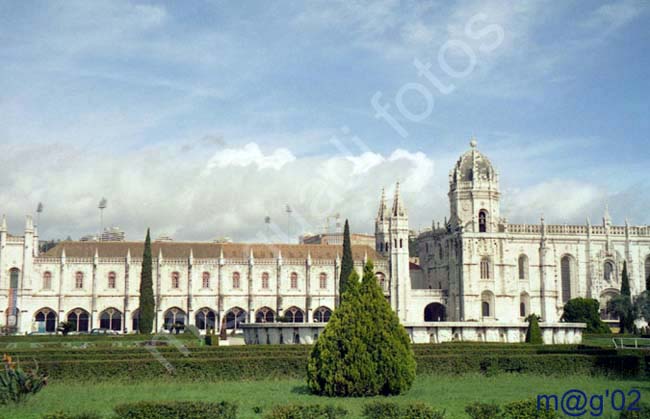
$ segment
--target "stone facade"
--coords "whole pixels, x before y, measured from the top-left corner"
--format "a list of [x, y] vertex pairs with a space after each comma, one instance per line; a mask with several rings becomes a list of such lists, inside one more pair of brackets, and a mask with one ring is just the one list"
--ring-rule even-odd
[[[431, 287], [444, 293], [445, 319], [456, 321], [483, 321], [512, 322], [521, 321], [530, 313], [539, 314], [545, 322], [559, 322], [564, 304], [569, 298], [586, 297], [598, 299], [601, 303], [603, 317], [607, 318], [606, 301], [620, 291], [623, 263], [627, 262], [632, 294], [638, 294], [646, 290], [646, 280], [650, 275], [650, 226], [614, 226], [606, 209], [601, 225], [593, 225], [588, 219], [584, 225], [548, 225], [542, 217], [538, 224], [510, 224], [500, 216], [499, 175], [486, 156], [478, 151], [476, 142], [472, 141], [470, 150], [461, 156], [449, 177], [450, 218], [442, 226], [438, 225], [420, 233], [417, 239], [417, 250], [423, 274]], [[424, 307], [420, 306], [415, 309], [424, 311]]]
[[[360, 274], [365, 260], [373, 259], [378, 280], [397, 315], [404, 324], [423, 325], [441, 321], [521, 324], [529, 313], [539, 314], [548, 326], [559, 322], [564, 301], [578, 296], [597, 298], [604, 307], [607, 299], [619, 292], [622, 263], [626, 261], [634, 295], [646, 290], [646, 279], [650, 274], [650, 226], [614, 226], [606, 213], [601, 225], [547, 225], [543, 218], [536, 224], [510, 224], [500, 216], [499, 174], [472, 140], [471, 149], [462, 155], [449, 175], [450, 218], [443, 224], [421, 232], [415, 240], [419, 266], [409, 261], [409, 218], [397, 184], [391, 206], [382, 192], [375, 224], [374, 246], [352, 245], [356, 268]], [[337, 301], [341, 246], [320, 244], [285, 245], [281, 244], [198, 243], [154, 241], [154, 288], [157, 310], [155, 326], [157, 331], [172, 323], [195, 325], [201, 329], [237, 329], [241, 323], [267, 323], [272, 322], [317, 323], [327, 321]], [[41, 256], [38, 250], [38, 231], [28, 216], [23, 236], [9, 235], [5, 218], [0, 226], [0, 310], [0, 325], [16, 333], [54, 330], [59, 320], [71, 321], [79, 332], [101, 327], [129, 333], [137, 327], [142, 242], [63, 242]]]

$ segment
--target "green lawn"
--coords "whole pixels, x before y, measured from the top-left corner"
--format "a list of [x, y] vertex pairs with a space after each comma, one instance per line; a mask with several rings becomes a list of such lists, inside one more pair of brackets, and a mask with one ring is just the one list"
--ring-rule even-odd
[[[348, 408], [353, 419], [360, 416], [361, 406], [370, 399], [330, 399], [308, 395], [303, 380], [281, 380], [274, 381], [195, 383], [165, 381], [161, 382], [142, 382], [134, 384], [122, 384], [100, 383], [92, 385], [87, 384], [53, 383], [22, 406], [0, 409], [0, 416], [6, 418], [39, 418], [43, 413], [61, 410], [77, 412], [91, 410], [109, 415], [113, 406], [119, 403], [142, 400], [177, 400], [236, 401], [240, 405], [240, 418], [260, 418], [253, 411], [254, 406], [267, 410], [273, 405], [291, 402], [316, 403], [332, 403]], [[650, 382], [637, 380], [613, 380], [602, 377], [575, 376], [571, 377], [544, 377], [524, 375], [501, 375], [490, 377], [479, 375], [468, 375], [459, 377], [443, 376], [419, 376], [412, 390], [408, 394], [390, 399], [398, 401], [420, 400], [447, 411], [450, 418], [466, 418], [463, 412], [464, 406], [473, 401], [489, 401], [502, 402], [536, 397], [537, 394], [560, 394], [569, 389], [580, 389], [589, 395], [600, 394], [617, 389], [626, 391], [635, 388], [642, 392], [642, 402], [650, 398]], [[601, 417], [610, 417], [608, 413]]]

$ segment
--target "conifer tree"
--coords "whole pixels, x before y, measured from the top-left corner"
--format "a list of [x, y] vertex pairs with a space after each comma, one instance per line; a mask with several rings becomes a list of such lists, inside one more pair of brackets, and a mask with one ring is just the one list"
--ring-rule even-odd
[[335, 311], [312, 351], [308, 366], [308, 386], [313, 393], [330, 396], [366, 396], [398, 394], [409, 389], [415, 379], [415, 361], [408, 335], [383, 295], [373, 271], [372, 263], [368, 262], [364, 270], [364, 281], [360, 285], [358, 274], [353, 270], [340, 305]]
[[155, 305], [153, 289], [153, 282], [152, 269], [153, 267], [150, 232], [148, 228], [144, 248], [141, 273], [139, 305], [139, 313], [140, 318], [138, 324], [139, 332], [143, 334], [148, 334], [152, 333], [155, 314]]
[[344, 294], [347, 286], [348, 280], [353, 270], [353, 260], [349, 224], [347, 218], [345, 222], [343, 241], [343, 254], [341, 264], [341, 270], [339, 284], [339, 293], [340, 299], [343, 299]]
[[621, 282], [621, 289], [620, 294], [623, 301], [620, 305], [619, 315], [620, 319], [620, 332], [622, 333], [634, 331], [634, 320], [632, 312], [631, 296], [629, 280], [626, 261], [624, 261]]
[[537, 344], [543, 344], [543, 339], [541, 329], [539, 325], [539, 320], [537, 315], [532, 314], [527, 317], [527, 320], [529, 324], [526, 335], [526, 343]]

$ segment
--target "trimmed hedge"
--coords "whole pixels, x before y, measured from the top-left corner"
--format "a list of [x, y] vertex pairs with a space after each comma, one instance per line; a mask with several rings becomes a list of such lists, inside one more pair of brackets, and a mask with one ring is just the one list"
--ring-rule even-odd
[[271, 411], [264, 416], [265, 419], [335, 419], [347, 417], [347, 410], [337, 406], [329, 405], [316, 405], [287, 404], [289, 405], [274, 406]]
[[171, 418], [180, 419], [237, 419], [237, 405], [229, 402], [222, 402], [218, 403], [208, 402], [186, 401], [173, 401], [165, 402], [153, 401], [151, 402], [141, 402], [124, 404], [116, 406], [114, 410], [117, 415], [120, 419], [167, 419]]
[[420, 402], [414, 402], [403, 404], [392, 402], [377, 401], [365, 405], [363, 411], [364, 417], [370, 419], [445, 419], [445, 412], [437, 411], [427, 404]]
[[503, 405], [503, 417], [510, 419], [560, 419], [564, 417], [553, 410], [538, 409], [536, 400], [523, 400], [521, 401], [515, 401]]
[[492, 403], [475, 402], [465, 407], [465, 412], [469, 415], [471, 419], [497, 419], [501, 417], [502, 413], [501, 408], [499, 405]]
[[[39, 367], [55, 380], [70, 380], [93, 381], [100, 377], [104, 379], [141, 380], [145, 379], [180, 378], [187, 380], [214, 381], [249, 379], [304, 378], [306, 374], [307, 357], [294, 354], [274, 354], [243, 357], [225, 357], [201, 356], [184, 357], [181, 353], [163, 354], [164, 360], [171, 369], [167, 370], [164, 365], [151, 355], [131, 359], [38, 361]], [[458, 375], [472, 373], [491, 375], [505, 372], [563, 376], [572, 375], [606, 375], [615, 377], [638, 378], [644, 376], [647, 362], [646, 357], [638, 354], [601, 355], [559, 354], [489, 355], [469, 354], [430, 356], [417, 356], [417, 373], [424, 375]], [[34, 366], [34, 361], [21, 358], [21, 365]]]
[[93, 412], [70, 413], [64, 412], [55, 412], [53, 413], [42, 415], [42, 419], [102, 419], [102, 417], [99, 413]]
[[619, 418], [622, 419], [650, 419], [650, 404], [644, 404], [642, 403], [638, 405], [639, 409], [638, 411], [633, 411], [625, 410], [621, 411]]

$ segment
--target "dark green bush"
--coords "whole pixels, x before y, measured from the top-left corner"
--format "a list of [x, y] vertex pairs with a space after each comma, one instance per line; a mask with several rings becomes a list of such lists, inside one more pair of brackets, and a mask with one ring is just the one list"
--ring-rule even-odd
[[526, 319], [529, 325], [527, 330], [526, 337], [526, 343], [528, 343], [536, 345], [540, 345], [544, 343], [541, 330], [539, 324], [539, 319], [537, 315], [531, 313]]
[[431, 406], [421, 402], [413, 402], [405, 404], [399, 404], [395, 402], [377, 401], [364, 405], [363, 416], [369, 419], [444, 419], [445, 413], [434, 410]]
[[502, 416], [502, 412], [500, 406], [496, 404], [492, 403], [475, 402], [465, 407], [465, 412], [473, 419], [500, 419]]
[[636, 407], [640, 407], [638, 411], [633, 411], [625, 410], [621, 411], [619, 418], [622, 419], [650, 419], [650, 404], [640, 404]]
[[569, 322], [586, 323], [587, 327], [584, 333], [595, 333], [599, 334], [604, 333], [611, 333], [610, 328], [600, 319], [600, 305], [598, 301], [594, 299], [584, 298], [576, 298], [568, 300], [564, 307], [561, 320], [565, 322]]
[[288, 405], [276, 406], [271, 409], [272, 410], [263, 417], [266, 419], [335, 419], [347, 417], [347, 410], [336, 406], [328, 405], [313, 405], [289, 404]]
[[156, 401], [145, 402], [129, 403], [116, 406], [114, 410], [117, 416], [121, 419], [167, 419], [171, 418], [180, 419], [237, 419], [237, 405], [229, 402], [219, 402], [173, 401], [162, 402]]
[[503, 417], [509, 419], [561, 419], [563, 416], [553, 410], [537, 409], [537, 400], [523, 400], [521, 401], [516, 401], [508, 403], [503, 406]]
[[102, 417], [99, 413], [95, 412], [91, 412], [71, 413], [65, 412], [59, 411], [61, 412], [56, 412], [43, 415], [41, 419], [102, 419]]

